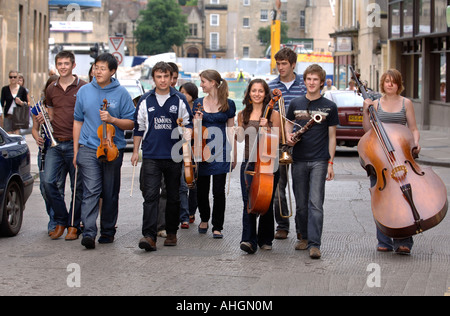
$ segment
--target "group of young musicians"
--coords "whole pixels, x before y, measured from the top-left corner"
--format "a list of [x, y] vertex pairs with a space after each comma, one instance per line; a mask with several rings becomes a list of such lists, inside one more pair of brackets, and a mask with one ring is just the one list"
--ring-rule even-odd
[[[173, 159], [181, 156], [179, 143], [192, 142], [194, 138], [194, 123], [199, 122], [210, 134], [205, 147], [211, 147], [207, 157], [196, 163], [197, 200], [201, 221], [198, 226], [198, 232], [205, 235], [210, 228], [214, 238], [222, 238], [226, 206], [225, 191], [227, 174], [237, 166], [236, 141], [245, 142], [245, 156], [241, 168], [241, 185], [243, 205], [241, 249], [250, 254], [255, 253], [259, 247], [264, 250], [271, 250], [273, 240], [286, 238], [289, 231], [289, 220], [279, 214], [288, 214], [285, 190], [289, 177], [289, 166], [276, 166], [273, 172], [273, 192], [264, 192], [272, 198], [266, 213], [260, 216], [248, 213], [249, 190], [255, 163], [251, 155], [261, 129], [275, 131], [277, 137], [284, 133], [286, 144], [292, 148], [292, 180], [296, 204], [295, 223], [298, 240], [295, 249], [308, 250], [311, 258], [321, 258], [320, 252], [324, 212], [325, 182], [334, 179], [333, 161], [336, 147], [336, 127], [339, 122], [336, 104], [320, 95], [326, 79], [326, 72], [318, 65], [310, 65], [301, 77], [294, 72], [297, 60], [296, 53], [289, 49], [282, 49], [275, 57], [280, 75], [270, 83], [257, 79], [250, 81], [243, 101], [244, 109], [236, 114], [236, 105], [228, 96], [228, 84], [215, 69], [200, 73], [201, 87], [206, 96], [189, 103], [184, 95], [172, 87], [173, 68], [165, 62], [159, 62], [152, 69], [154, 89], [144, 94], [135, 107], [127, 92], [114, 77], [118, 67], [116, 59], [110, 54], [101, 54], [93, 64], [94, 79], [87, 84], [72, 73], [76, 65], [74, 55], [68, 52], [60, 52], [54, 60], [60, 76], [46, 88], [45, 102], [57, 145], [45, 147], [45, 165], [42, 178], [42, 193], [49, 206], [50, 223], [49, 232], [51, 239], [59, 239], [68, 228], [66, 240], [75, 240], [82, 233], [82, 245], [89, 249], [95, 248], [98, 231], [96, 222], [100, 213], [100, 236], [97, 243], [113, 243], [118, 218], [121, 169], [125, 145], [124, 130], [134, 129], [134, 149], [131, 159], [132, 165], [137, 166], [142, 150], [142, 165], [140, 173], [140, 187], [144, 201], [142, 235], [138, 247], [147, 251], [157, 251], [158, 215], [164, 211], [167, 236], [163, 246], [176, 246], [180, 217], [180, 186], [184, 180], [182, 159]], [[110, 136], [118, 151], [117, 158], [111, 161], [98, 159], [98, 150], [103, 136], [97, 131], [101, 125], [113, 125], [115, 134]], [[64, 185], [67, 173], [70, 175], [73, 197], [69, 213], [64, 202]], [[271, 98], [273, 89], [280, 89], [284, 102], [278, 103], [264, 118], [265, 109]], [[43, 137], [38, 132], [38, 126], [45, 123], [44, 114], [35, 116], [36, 127], [32, 132], [39, 146], [43, 146]], [[162, 182], [168, 194], [165, 209], [161, 211], [159, 202]], [[388, 98], [382, 107], [394, 107], [389, 88], [385, 88]], [[301, 129], [317, 115], [321, 118], [304, 133]], [[405, 107], [409, 124], [414, 113], [407, 102]], [[385, 241], [382, 251], [392, 249], [393, 245]], [[212, 181], [212, 214], [209, 195]], [[105, 99], [108, 109], [101, 108]], [[180, 121], [184, 127], [182, 132], [179, 127]], [[238, 127], [234, 127], [237, 114]], [[301, 140], [296, 139], [301, 132]]]

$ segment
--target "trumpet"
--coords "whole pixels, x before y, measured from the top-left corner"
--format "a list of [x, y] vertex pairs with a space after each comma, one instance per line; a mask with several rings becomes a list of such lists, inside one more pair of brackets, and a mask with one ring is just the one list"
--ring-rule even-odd
[[40, 100], [38, 103], [35, 102], [34, 97], [32, 97], [34, 106], [31, 108], [32, 113], [36, 116], [40, 114], [38, 113], [42, 113], [43, 118], [44, 122], [41, 126], [43, 133], [45, 136], [45, 140], [50, 142], [50, 147], [54, 147], [58, 145], [53, 135], [53, 128], [50, 121], [48, 113], [44, 105], [43, 107]]

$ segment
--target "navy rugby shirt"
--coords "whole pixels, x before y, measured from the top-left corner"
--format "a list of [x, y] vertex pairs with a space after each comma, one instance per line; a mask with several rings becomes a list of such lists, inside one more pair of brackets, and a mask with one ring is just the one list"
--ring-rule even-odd
[[175, 144], [180, 141], [179, 134], [172, 135], [172, 133], [178, 126], [176, 122], [178, 118], [183, 118], [184, 125], [188, 128], [192, 128], [192, 122], [193, 116], [185, 96], [171, 87], [169, 97], [162, 106], [158, 102], [155, 89], [142, 96], [140, 101], [136, 108], [135, 119], [135, 124], [134, 135], [143, 137], [142, 144], [143, 158], [148, 159], [172, 159], [180, 157], [172, 157], [172, 149]]

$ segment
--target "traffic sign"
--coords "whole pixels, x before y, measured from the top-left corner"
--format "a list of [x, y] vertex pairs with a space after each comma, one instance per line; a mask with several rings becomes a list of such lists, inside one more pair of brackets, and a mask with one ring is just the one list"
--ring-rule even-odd
[[124, 51], [125, 45], [125, 41], [124, 37], [110, 37], [109, 40], [109, 50], [111, 54], [115, 56], [118, 61], [119, 66], [123, 63], [125, 54], [125, 49]]

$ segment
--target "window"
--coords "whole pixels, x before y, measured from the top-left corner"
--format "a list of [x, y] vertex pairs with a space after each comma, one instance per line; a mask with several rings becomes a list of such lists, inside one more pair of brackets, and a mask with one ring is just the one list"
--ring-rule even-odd
[[447, 6], [447, 0], [435, 0], [434, 3], [434, 32], [438, 33], [447, 32], [446, 10]]
[[416, 34], [422, 35], [425, 34], [429, 34], [431, 31], [431, 0], [418, 0], [419, 4], [420, 10], [418, 10], [418, 28], [416, 32]]
[[267, 10], [261, 10], [260, 16], [260, 20], [263, 21], [268, 21], [269, 17], [269, 11]]
[[219, 0], [210, 0], [210, 4], [220, 4]]
[[448, 86], [447, 82], [450, 83], [450, 79], [447, 75], [448, 71], [447, 61], [450, 60], [450, 52], [448, 46], [450, 43], [450, 37], [436, 37], [428, 40], [431, 41], [430, 68], [429, 75], [430, 73], [430, 82], [429, 86], [430, 90], [430, 99], [432, 100], [444, 102], [450, 102], [450, 95], [447, 95], [446, 91]]
[[215, 49], [215, 51], [219, 50], [219, 33], [212, 32], [214, 33], [210, 33], [210, 49], [214, 51]]
[[400, 38], [401, 34], [400, 21], [401, 23], [400, 7], [400, 3], [395, 3], [390, 6], [390, 19], [391, 23], [390, 32], [390, 37], [393, 38]]
[[189, 24], [189, 32], [190, 36], [196, 37], [197, 35], [198, 37], [198, 24]]
[[282, 10], [281, 13], [281, 21], [284, 22], [288, 22], [288, 14], [286, 10]]
[[250, 6], [251, 5], [250, 0], [243, 0], [243, 5], [246, 6]]
[[406, 37], [412, 37], [413, 33], [413, 20], [414, 12], [413, 14], [414, 6], [414, 0], [405, 0], [403, 4], [403, 36]]
[[250, 48], [248, 46], [244, 46], [243, 49], [243, 58], [249, 58], [250, 56]]
[[305, 15], [305, 11], [300, 11], [300, 29], [303, 30], [305, 29], [306, 23], [305, 19], [306, 19]]
[[243, 27], [245, 28], [249, 28], [250, 26], [250, 18], [248, 17], [244, 17], [243, 20]]
[[219, 15], [217, 14], [211, 14], [210, 17], [210, 26], [219, 26]]

